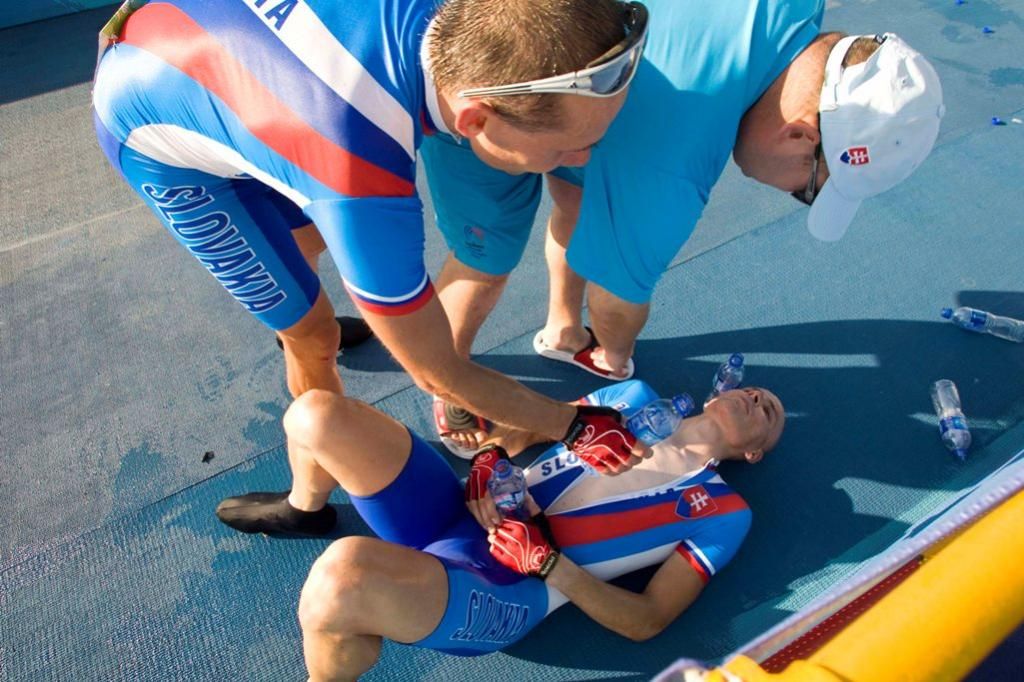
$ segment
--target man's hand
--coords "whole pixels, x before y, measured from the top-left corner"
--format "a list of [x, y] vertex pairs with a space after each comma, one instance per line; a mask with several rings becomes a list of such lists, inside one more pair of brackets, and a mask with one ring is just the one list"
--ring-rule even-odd
[[623, 424], [622, 415], [616, 410], [610, 407], [587, 405], [578, 405], [576, 417], [561, 441], [583, 461], [601, 474], [615, 475], [628, 470], [650, 453]]
[[483, 527], [489, 529], [495, 528], [501, 521], [501, 517], [490, 495], [487, 484], [494, 472], [494, 465], [501, 459], [510, 460], [506, 450], [499, 445], [490, 445], [476, 453], [471, 461], [471, 467], [467, 478], [465, 490], [465, 501], [472, 514]]
[[507, 568], [520, 574], [546, 579], [561, 555], [544, 536], [543, 532], [532, 520], [524, 521], [507, 518], [498, 527], [489, 533], [490, 552], [494, 558]]

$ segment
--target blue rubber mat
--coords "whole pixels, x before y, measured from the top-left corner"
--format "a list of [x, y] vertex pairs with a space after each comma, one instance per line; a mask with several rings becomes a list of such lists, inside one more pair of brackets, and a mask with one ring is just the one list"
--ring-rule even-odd
[[[296, 608], [299, 588], [324, 541], [277, 541], [229, 534], [211, 514], [224, 495], [287, 486], [280, 418], [287, 403], [282, 360], [271, 335], [247, 315], [166, 235], [108, 167], [93, 141], [87, 99], [97, 31], [109, 8], [0, 31], [0, 347], [4, 391], [0, 392], [0, 513], [0, 680], [303, 679]], [[1024, 346], [964, 332], [938, 318], [940, 308], [964, 303], [1024, 319], [1024, 208], [1019, 189], [1024, 145], [1024, 101], [1024, 7], [1009, 1], [883, 3], [830, 1], [826, 27], [856, 32], [895, 30], [932, 59], [943, 80], [948, 111], [936, 150], [907, 184], [864, 206], [846, 239], [833, 245], [816, 242], [805, 232], [805, 213], [788, 198], [727, 170], [692, 240], [661, 282], [635, 356], [639, 375], [660, 391], [706, 391], [713, 368], [734, 350], [748, 355], [748, 383], [768, 385], [784, 399], [791, 419], [780, 449], [759, 466], [722, 469], [755, 510], [753, 531], [734, 563], [711, 583], [703, 597], [662, 636], [634, 645], [601, 629], [572, 606], [563, 607], [528, 639], [504, 653], [468, 660], [390, 644], [368, 680], [646, 679], [680, 655], [715, 660], [791, 612], [898, 536], [942, 500], [999, 466], [1024, 420]], [[602, 384], [598, 379], [534, 356], [529, 340], [543, 322], [542, 213], [532, 244], [475, 348], [481, 362], [558, 398], [576, 397]], [[348, 392], [376, 405], [430, 438], [429, 401], [374, 342], [345, 355], [342, 370]], [[976, 441], [967, 465], [955, 465], [938, 441], [927, 388], [938, 377], [956, 380]], [[324, 277], [340, 313], [353, 312], [329, 266]], [[430, 266], [435, 273], [444, 255], [436, 231], [428, 230]], [[367, 532], [338, 495], [345, 532]]]

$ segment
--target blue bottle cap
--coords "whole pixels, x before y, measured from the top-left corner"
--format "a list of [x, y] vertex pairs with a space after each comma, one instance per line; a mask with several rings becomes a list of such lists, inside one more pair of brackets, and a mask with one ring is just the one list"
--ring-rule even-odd
[[992, 125], [1000, 126], [1005, 125], [1006, 125], [1005, 121], [1004, 121], [998, 117], [992, 117], [991, 120]]
[[981, 31], [985, 34], [990, 34], [994, 33], [994, 29], [988, 26], [984, 26]]
[[494, 464], [493, 471], [495, 476], [504, 477], [510, 473], [512, 465], [507, 459], [500, 459]]
[[947, 307], [948, 308], [943, 308], [941, 312], [941, 316], [946, 319], [951, 319], [952, 317], [953, 311], [952, 309]]
[[733, 353], [729, 358], [729, 365], [734, 367], [738, 367], [742, 365], [744, 361], [744, 356], [740, 353]]
[[965, 4], [966, 0], [956, 0], [955, 3], [957, 5], [961, 5]]

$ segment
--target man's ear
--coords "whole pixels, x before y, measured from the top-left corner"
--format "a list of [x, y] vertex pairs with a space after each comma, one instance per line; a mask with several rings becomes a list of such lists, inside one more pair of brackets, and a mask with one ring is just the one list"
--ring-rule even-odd
[[820, 142], [821, 136], [817, 126], [812, 125], [803, 120], [795, 120], [784, 124], [778, 133], [778, 142], [783, 145], [788, 146], [795, 143], [804, 145], [809, 144], [812, 148]]
[[472, 99], [465, 102], [455, 113], [455, 132], [462, 137], [471, 138], [483, 131], [489, 118], [496, 115], [492, 107], [481, 101]]
[[763, 458], [764, 454], [763, 448], [758, 450], [745, 452], [743, 455], [744, 459], [749, 463], [753, 464], [759, 462]]

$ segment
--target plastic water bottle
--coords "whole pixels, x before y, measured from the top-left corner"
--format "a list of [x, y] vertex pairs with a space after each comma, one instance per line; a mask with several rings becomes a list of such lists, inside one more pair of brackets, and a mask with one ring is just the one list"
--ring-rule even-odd
[[957, 389], [953, 382], [946, 379], [935, 381], [932, 387], [931, 394], [933, 405], [939, 420], [940, 433], [944, 445], [961, 461], [965, 460], [971, 441], [971, 437], [965, 417], [961, 409], [961, 405]]
[[524, 519], [528, 517], [526, 509], [526, 496], [527, 486], [523, 470], [503, 458], [496, 462], [492, 476], [488, 481], [488, 488], [500, 514], [505, 517]]
[[950, 308], [944, 308], [941, 312], [942, 317], [951, 321], [959, 327], [971, 331], [981, 333], [988, 333], [1003, 339], [1020, 343], [1024, 341], [1024, 321], [997, 315], [984, 311], [967, 307], [960, 307], [954, 310]]
[[652, 401], [640, 409], [627, 421], [626, 426], [631, 433], [647, 445], [651, 446], [668, 437], [673, 433], [683, 419], [694, 410], [694, 402], [690, 394], [682, 393], [669, 399], [663, 398]]
[[740, 353], [733, 353], [729, 358], [727, 362], [719, 366], [713, 378], [712, 385], [712, 390], [705, 401], [705, 405], [720, 394], [739, 387], [743, 379], [744, 371], [744, 356]]

